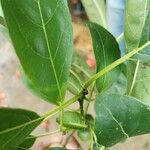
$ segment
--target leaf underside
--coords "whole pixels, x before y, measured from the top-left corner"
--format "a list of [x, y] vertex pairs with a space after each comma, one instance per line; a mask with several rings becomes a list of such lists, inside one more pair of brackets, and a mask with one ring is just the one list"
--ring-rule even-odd
[[18, 56], [29, 85], [36, 93], [49, 102], [54, 104], [58, 104], [62, 103], [65, 94], [69, 72], [72, 56], [72, 32], [71, 21], [67, 4], [66, 0], [5, 0], [1, 0], [3, 10], [4, 14], [12, 41], [15, 49]]

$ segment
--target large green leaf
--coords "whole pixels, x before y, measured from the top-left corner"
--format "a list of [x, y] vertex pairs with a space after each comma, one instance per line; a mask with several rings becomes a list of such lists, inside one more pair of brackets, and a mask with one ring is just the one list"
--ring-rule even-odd
[[[127, 52], [129, 52], [136, 48], [137, 48], [144, 44], [148, 41], [150, 40], [150, 31], [149, 27], [150, 23], [150, 0], [132, 0], [128, 0], [126, 1], [125, 18], [125, 34], [124, 32], [125, 37], [125, 41]], [[143, 61], [150, 61], [150, 47], [148, 47], [141, 51], [134, 57]]]
[[147, 105], [132, 97], [119, 95], [115, 94], [99, 94], [96, 98], [95, 108], [96, 114], [95, 126], [95, 130], [97, 137], [98, 143], [107, 147], [111, 146], [126, 139], [126, 138], [134, 136], [139, 135], [150, 133], [150, 106]]
[[31, 84], [35, 91], [41, 95], [45, 99], [50, 102], [54, 104], [58, 104], [62, 103], [65, 94], [69, 72], [72, 56], [72, 32], [71, 21], [68, 9], [66, 0], [10, 0], [1, 0], [2, 6], [9, 31], [12, 41], [21, 64], [30, 84]]
[[31, 111], [21, 109], [17, 109], [1, 108], [0, 111], [0, 123], [1, 121], [0, 128], [0, 149], [3, 150], [9, 150], [7, 149], [15, 150], [23, 143], [26, 137], [28, 137], [31, 132], [39, 125], [42, 120], [42, 118], [40, 118], [40, 116], [35, 113]]
[[[97, 68], [97, 72], [98, 72], [106, 67], [112, 63], [116, 60], [120, 58], [120, 50], [118, 44], [115, 39], [107, 30], [100, 26], [94, 23], [88, 23], [88, 24], [91, 34], [93, 42], [93, 46], [96, 60]], [[117, 82], [118, 77], [120, 73], [120, 67], [117, 67], [110, 72], [104, 75], [102, 78], [98, 79], [96, 84], [97, 86], [98, 91], [100, 92], [100, 91], [108, 89], [116, 80]]]
[[[137, 1], [131, 0], [127, 0], [126, 3], [125, 25], [125, 40], [126, 48], [127, 52], [129, 52], [136, 48], [140, 47], [141, 46], [147, 42], [150, 41], [150, 27], [149, 29], [150, 21], [150, 0], [142, 0], [144, 1], [138, 0]], [[148, 47], [144, 49], [137, 54], [133, 57], [135, 59], [129, 61], [127, 67], [128, 77], [128, 88], [127, 92], [131, 95], [140, 99], [148, 104], [150, 104], [150, 99], [149, 97], [150, 91], [150, 47], [149, 45]]]
[[106, 28], [107, 26], [106, 19], [105, 4], [104, 0], [81, 0], [83, 4], [88, 16], [90, 20], [91, 21], [103, 26], [104, 27]]

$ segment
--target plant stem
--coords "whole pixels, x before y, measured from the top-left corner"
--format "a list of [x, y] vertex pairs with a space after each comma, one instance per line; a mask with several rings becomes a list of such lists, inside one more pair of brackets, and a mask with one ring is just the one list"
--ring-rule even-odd
[[121, 33], [116, 39], [118, 43], [120, 43], [124, 37], [124, 33]]
[[136, 66], [133, 79], [131, 87], [129, 93], [130, 96], [131, 94], [135, 84], [138, 72], [140, 63], [140, 60], [138, 60], [136, 64]]
[[46, 136], [52, 135], [61, 131], [60, 129], [50, 132], [48, 132], [43, 134], [35, 135], [36, 136], [26, 138], [26, 139], [39, 138]]
[[103, 75], [107, 73], [119, 65], [126, 61], [131, 57], [146, 47], [150, 45], [150, 41], [144, 44], [144, 45], [139, 48], [137, 48], [133, 50], [124, 56], [117, 60], [113, 63], [109, 65], [105, 68], [96, 74], [91, 77], [84, 85], [84, 88], [87, 88], [88, 87], [95, 81], [99, 78], [103, 76]]
[[80, 93], [76, 96], [75, 96], [63, 104], [63, 105], [56, 108], [44, 114], [42, 117], [45, 118], [44, 121], [58, 113], [60, 110], [65, 108], [69, 106], [77, 101], [78, 101], [78, 99], [83, 95]]
[[72, 132], [66, 135], [65, 136], [63, 139], [63, 141], [61, 143], [62, 147], [63, 145], [65, 148], [68, 143], [70, 139], [73, 135], [75, 132], [75, 130], [72, 131]]
[[87, 89], [90, 85], [100, 77], [107, 73], [113, 69], [117, 66], [126, 61], [131, 57], [146, 47], [150, 45], [150, 41], [149, 41], [139, 48], [133, 50], [129, 53], [117, 60], [113, 63], [108, 66], [96, 74], [94, 75], [85, 83], [83, 88], [79, 94], [75, 96], [63, 104], [62, 105], [62, 106], [56, 108], [46, 113], [41, 117], [44, 118], [45, 118], [44, 121], [53, 116], [59, 112], [63, 109], [69, 106], [79, 100], [83, 95], [83, 89]]
[[89, 107], [92, 100], [92, 97], [94, 92], [95, 86], [95, 81], [92, 86], [91, 91], [89, 96], [87, 105], [85, 109], [85, 114], [87, 114], [88, 110]]

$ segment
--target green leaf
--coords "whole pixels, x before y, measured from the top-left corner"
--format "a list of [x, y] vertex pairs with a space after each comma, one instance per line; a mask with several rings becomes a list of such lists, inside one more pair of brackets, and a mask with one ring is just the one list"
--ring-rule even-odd
[[137, 62], [131, 61], [128, 64], [128, 92], [130, 95], [135, 97], [139, 99], [149, 105], [150, 105], [150, 63], [139, 63], [138, 67], [137, 64]]
[[[97, 72], [98, 72], [106, 67], [116, 60], [120, 58], [120, 51], [119, 46], [115, 39], [107, 30], [100, 26], [94, 23], [88, 23], [88, 24], [91, 34], [93, 42], [93, 46], [96, 60], [97, 66]], [[101, 78], [98, 79], [96, 83], [98, 91], [100, 92], [107, 89], [117, 80], [120, 73], [120, 67], [117, 67], [110, 72], [106, 74]]]
[[23, 143], [26, 137], [28, 137], [31, 132], [41, 123], [42, 119], [41, 117], [34, 112], [26, 110], [21, 109], [17, 109], [1, 108], [0, 111], [0, 123], [1, 121], [0, 128], [0, 149], [3, 150], [9, 150], [7, 149], [15, 150]]
[[[124, 35], [125, 37], [125, 41], [127, 52], [129, 52], [136, 48], [140, 47], [141, 46], [147, 42], [150, 41], [150, 31], [149, 27], [150, 23], [150, 0], [142, 0], [144, 1], [139, 0], [133, 1], [135, 0], [128, 0], [126, 1], [125, 18], [125, 31]], [[134, 58], [144, 61], [150, 61], [150, 50], [149, 52], [150, 47], [148, 47], [141, 51], [136, 55], [135, 54]]]
[[127, 82], [126, 73], [126, 66], [123, 64], [120, 66], [124, 69], [125, 69], [125, 70], [123, 70], [122, 71], [118, 77], [117, 81], [112, 84], [112, 86], [106, 91], [110, 94], [115, 94], [115, 93], [123, 95], [126, 93], [127, 86]]
[[[126, 3], [125, 27], [125, 41], [127, 52], [129, 52], [136, 48], [140, 47], [141, 46], [147, 42], [150, 41], [150, 31], [149, 27], [150, 23], [150, 0], [145, 0], [141, 1], [139, 0], [135, 1], [131, 0], [127, 0]], [[127, 68], [128, 76], [127, 74], [128, 81], [128, 85], [127, 92], [128, 94], [140, 99], [140, 100], [145, 102], [150, 105], [150, 100], [149, 96], [150, 92], [150, 79], [149, 81], [150, 75], [150, 46], [147, 47], [134, 56], [134, 60], [130, 60], [128, 63]]]
[[[69, 129], [84, 129], [88, 126], [85, 124], [85, 121], [81, 115], [80, 113], [76, 112], [66, 111], [65, 113], [64, 111], [63, 118], [63, 126]], [[58, 122], [60, 122], [60, 118], [59, 117]]]
[[34, 136], [29, 136], [29, 138], [28, 136], [22, 144], [21, 144], [17, 150], [27, 150], [32, 147], [32, 146], [34, 143], [36, 139], [37, 138], [32, 137]]
[[95, 126], [95, 132], [97, 136], [98, 143], [107, 147], [112, 146], [124, 140], [129, 137], [145, 134], [150, 133], [150, 106], [147, 105], [132, 97], [119, 95], [115, 94], [108, 94], [104, 93], [106, 94], [99, 94], [96, 98], [95, 109], [96, 113]]
[[67, 81], [69, 76], [69, 71], [71, 63], [72, 55], [72, 32], [71, 21], [67, 4], [67, 0], [24, 0], [1, 0], [3, 10], [11, 38], [17, 54], [19, 58], [21, 64], [30, 84], [31, 84], [36, 93], [40, 93], [41, 97], [49, 102], [57, 105], [62, 103], [63, 101], [67, 85]]
[[79, 130], [78, 132], [78, 136], [82, 141], [86, 141], [90, 140], [91, 136], [90, 131], [89, 129], [85, 129], [83, 130]]
[[106, 28], [107, 26], [106, 19], [106, 15], [105, 4], [104, 0], [81, 0], [83, 4], [87, 14], [91, 22], [97, 23], [97, 24], [101, 25]]

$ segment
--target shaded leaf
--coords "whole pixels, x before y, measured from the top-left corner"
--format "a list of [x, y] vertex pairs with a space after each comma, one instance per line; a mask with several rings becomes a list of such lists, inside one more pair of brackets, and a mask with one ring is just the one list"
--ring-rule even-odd
[[[137, 71], [135, 71], [137, 63], [133, 61], [130, 61], [128, 64], [128, 92], [130, 92], [130, 95], [135, 97], [139, 99], [149, 105], [150, 105], [150, 63], [139, 63], [139, 65], [137, 69]], [[133, 88], [132, 86], [133, 83]], [[135, 80], [134, 78], [135, 76]]]
[[[97, 68], [97, 72], [98, 72], [106, 67], [116, 60], [120, 58], [120, 50], [118, 44], [115, 39], [107, 30], [100, 26], [94, 23], [88, 23], [88, 26], [90, 30], [93, 42], [93, 46], [96, 60]], [[120, 73], [120, 67], [117, 67], [110, 72], [106, 74], [102, 77], [97, 80], [96, 85], [99, 92], [100, 92], [107, 89], [116, 81], [117, 81], [118, 77]]]
[[29, 136], [29, 138], [28, 136], [22, 144], [21, 144], [17, 150], [27, 150], [32, 147], [32, 146], [34, 143], [36, 139], [37, 138], [32, 137], [34, 136]]
[[31, 84], [36, 93], [40, 93], [41, 97], [45, 99], [49, 102], [54, 104], [58, 104], [62, 103], [65, 94], [69, 72], [72, 56], [72, 32], [71, 21], [68, 9], [66, 0], [52, 0], [54, 1], [46, 0], [11, 0], [2, 0], [1, 2], [7, 24], [12, 41], [21, 64], [30, 84]]
[[[115, 93], [123, 95], [126, 93], [127, 85], [127, 79], [125, 73], [122, 71], [118, 77], [117, 81], [112, 84], [112, 86], [106, 91], [110, 94], [117, 94]], [[124, 64], [123, 66], [125, 66]]]
[[7, 149], [15, 150], [19, 147], [21, 143], [23, 143], [26, 137], [28, 137], [31, 132], [39, 125], [42, 120], [42, 118], [34, 112], [26, 110], [21, 109], [17, 109], [1, 108], [0, 111], [0, 123], [1, 121], [0, 128], [0, 149], [3, 150], [9, 150]]
[[147, 105], [132, 97], [119, 95], [115, 94], [99, 94], [96, 98], [95, 109], [96, 113], [95, 126], [95, 132], [97, 136], [98, 142], [98, 143], [107, 147], [112, 146], [124, 140], [129, 137], [145, 134], [150, 133], [150, 106]]
[[106, 15], [105, 4], [104, 0], [81, 0], [83, 4], [87, 14], [91, 22], [97, 23], [97, 24], [101, 25], [106, 28], [107, 27], [106, 20]]
[[[150, 0], [145, 0], [141, 1], [139, 0], [135, 1], [131, 0], [127, 0], [126, 3], [125, 24], [125, 40], [126, 48], [127, 52], [129, 52], [136, 48], [140, 47], [141, 46], [147, 42], [150, 41], [150, 31], [149, 27], [150, 23]], [[128, 86], [127, 93], [133, 96], [138, 98], [142, 101], [147, 102], [145, 103], [150, 104], [150, 100], [149, 96], [150, 92], [150, 79], [149, 81], [150, 75], [150, 46], [148, 46], [133, 57], [135, 59], [129, 61], [127, 67], [127, 72], [128, 72], [127, 76], [128, 82]]]
[[90, 140], [91, 136], [90, 130], [89, 129], [85, 129], [83, 130], [79, 130], [78, 132], [78, 136], [82, 141], [86, 141]]
[[[126, 1], [125, 18], [125, 34], [124, 32], [126, 48], [127, 52], [129, 52], [136, 48], [137, 48], [143, 45], [147, 42], [150, 41], [150, 31], [149, 27], [150, 23], [150, 0], [142, 0], [144, 1], [138, 0], [136, 1], [132, 0], [128, 0]], [[146, 48], [138, 53], [138, 54], [133, 57], [135, 58], [144, 61], [150, 61], [150, 50], [149, 52], [150, 47], [150, 46]]]
[[[83, 83], [85, 83], [90, 77], [94, 72], [93, 70], [89, 69], [89, 68], [85, 62], [86, 62], [86, 57], [85, 59], [82, 55], [81, 57], [74, 49], [73, 61], [72, 62], [69, 80], [68, 81], [68, 90], [75, 95], [77, 95], [80, 91], [82, 87], [81, 84], [83, 85]], [[77, 80], [77, 78], [71, 73], [73, 72], [77, 75], [79, 80]], [[80, 83], [79, 81], [80, 79]]]

